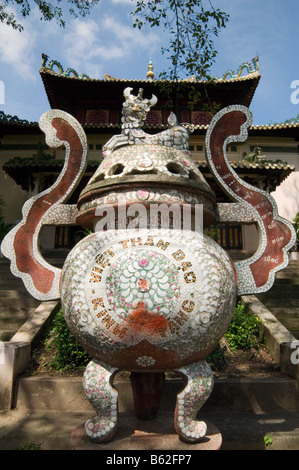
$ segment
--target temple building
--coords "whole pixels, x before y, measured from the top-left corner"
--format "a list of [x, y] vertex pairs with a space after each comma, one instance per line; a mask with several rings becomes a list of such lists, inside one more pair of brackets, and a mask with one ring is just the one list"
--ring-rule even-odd
[[[74, 204], [79, 194], [102, 160], [101, 148], [112, 136], [121, 132], [121, 114], [124, 88], [131, 87], [136, 95], [141, 87], [144, 97], [150, 98], [154, 93], [158, 98], [158, 102], [149, 112], [144, 128], [147, 133], [155, 133], [167, 128], [167, 120], [171, 111], [175, 113], [179, 122], [188, 122], [194, 125], [194, 131], [190, 136], [190, 149], [194, 161], [216, 194], [218, 203], [227, 201], [227, 197], [219, 188], [211, 176], [205, 157], [205, 135], [213, 114], [220, 109], [233, 104], [239, 104], [249, 107], [261, 77], [257, 57], [250, 63], [243, 63], [236, 73], [229, 71], [221, 77], [215, 77], [211, 82], [197, 81], [192, 77], [175, 82], [155, 79], [151, 60], [145, 78], [140, 80], [127, 80], [104, 75], [104, 79], [93, 79], [84, 74], [80, 75], [73, 69], [64, 70], [60, 63], [43, 55], [40, 74], [49, 103], [49, 108], [63, 110], [73, 115], [81, 123], [87, 136], [89, 153], [86, 173], [80, 184], [68, 202]], [[252, 125], [249, 129], [247, 142], [230, 144], [227, 149], [227, 154], [233, 168], [243, 180], [272, 194], [276, 200], [280, 215], [292, 221], [299, 211], [298, 177], [299, 165], [299, 122], [295, 121], [259, 126]], [[55, 181], [63, 166], [64, 149], [52, 150], [45, 145], [44, 135], [39, 128], [38, 124], [0, 113], [0, 162], [2, 170], [0, 176], [0, 195], [5, 201], [3, 215], [7, 224], [21, 219], [21, 208], [28, 198], [48, 187]], [[218, 226], [215, 237], [225, 249], [244, 250], [255, 250], [257, 242], [257, 231], [255, 225], [242, 226], [237, 224]], [[41, 248], [46, 250], [55, 249], [69, 249], [74, 245], [81, 227], [44, 227], [41, 239]], [[192, 102], [192, 96], [197, 96], [196, 101]]]

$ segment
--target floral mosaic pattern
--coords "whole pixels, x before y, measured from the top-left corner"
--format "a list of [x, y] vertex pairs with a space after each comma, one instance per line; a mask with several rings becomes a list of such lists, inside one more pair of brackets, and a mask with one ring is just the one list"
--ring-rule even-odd
[[[174, 351], [182, 360], [196, 352], [211, 348], [222, 335], [229, 324], [235, 301], [236, 290], [233, 267], [227, 255], [213, 240], [199, 233], [174, 230], [145, 230], [138, 230], [138, 238], [135, 230], [100, 232], [90, 235], [79, 243], [68, 256], [63, 269], [61, 296], [67, 322], [83, 343], [95, 338], [94, 342], [99, 354], [104, 353], [106, 357], [112, 357], [115, 352], [140, 343], [145, 339], [151, 344], [167, 351]], [[135, 363], [128, 364], [128, 368], [139, 366], [144, 369], [147, 363], [136, 359], [143, 357], [142, 349], [136, 351]]]
[[176, 305], [180, 294], [179, 279], [178, 273], [175, 264], [169, 262], [168, 258], [162, 254], [155, 251], [151, 251], [140, 249], [121, 256], [111, 265], [111, 269], [106, 279], [107, 298], [111, 308], [117, 312], [120, 318], [127, 318], [138, 306], [142, 306], [155, 313], [159, 312], [168, 315]]

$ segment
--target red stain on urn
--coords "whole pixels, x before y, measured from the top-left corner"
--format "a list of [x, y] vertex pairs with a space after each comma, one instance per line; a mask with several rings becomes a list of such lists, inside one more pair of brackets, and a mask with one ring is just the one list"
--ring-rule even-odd
[[145, 332], [150, 335], [163, 335], [167, 329], [168, 325], [168, 320], [163, 316], [155, 312], [152, 312], [147, 309], [144, 302], [139, 302], [137, 308], [132, 311], [130, 315], [127, 319], [128, 326], [132, 328], [138, 332]]

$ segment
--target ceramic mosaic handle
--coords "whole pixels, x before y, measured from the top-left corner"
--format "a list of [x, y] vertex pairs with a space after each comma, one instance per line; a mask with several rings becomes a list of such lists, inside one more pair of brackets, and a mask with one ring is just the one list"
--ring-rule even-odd
[[[22, 210], [23, 219], [5, 238], [1, 246], [2, 253], [11, 260], [11, 270], [14, 275], [21, 278], [30, 294], [40, 300], [53, 300], [60, 297], [59, 286], [61, 270], [47, 263], [40, 253], [38, 245], [38, 236], [45, 217], [51, 210], [55, 209], [69, 197], [83, 175], [86, 166], [87, 146], [85, 133], [77, 120], [67, 113], [59, 110], [51, 110], [42, 115], [40, 122], [40, 128], [45, 134], [47, 144], [51, 147], [56, 148], [65, 145], [66, 153], [64, 166], [57, 180], [51, 187], [26, 201]], [[63, 207], [62, 205], [60, 218], [63, 219]]]
[[275, 272], [285, 267], [288, 263], [288, 252], [295, 242], [295, 232], [290, 222], [278, 216], [276, 203], [271, 195], [241, 180], [231, 166], [226, 155], [226, 146], [231, 142], [245, 141], [248, 135], [247, 128], [252, 124], [252, 115], [248, 108], [240, 105], [234, 105], [223, 109], [215, 115], [210, 124], [206, 137], [207, 160], [212, 173], [223, 190], [231, 200], [247, 204], [249, 209], [254, 211], [260, 234], [260, 241], [258, 249], [252, 257], [246, 260], [235, 263], [238, 280], [239, 295], [262, 292], [270, 289], [274, 281]]

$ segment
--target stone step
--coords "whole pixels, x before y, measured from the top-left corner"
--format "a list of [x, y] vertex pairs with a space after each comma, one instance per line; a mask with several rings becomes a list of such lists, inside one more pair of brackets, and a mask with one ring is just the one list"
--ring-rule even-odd
[[16, 276], [12, 273], [10, 268], [9, 267], [5, 267], [1, 266], [0, 269], [0, 279], [2, 279], [6, 276], [8, 276], [12, 279], [16, 279], [20, 280], [20, 278]]
[[278, 271], [275, 275], [275, 277], [276, 279], [281, 278], [298, 278], [298, 276], [299, 274], [297, 269], [292, 270], [290, 269], [291, 270], [286, 270]]
[[265, 306], [279, 322], [291, 332], [297, 340], [299, 336], [299, 308], [297, 300], [288, 300], [288, 301], [281, 299], [273, 299], [269, 300], [262, 300], [262, 302]]
[[9, 298], [11, 299], [28, 297], [26, 298], [30, 299], [28, 298], [33, 298], [24, 287], [23, 289], [15, 289], [10, 287], [9, 289], [3, 290], [0, 289], [0, 298]]
[[10, 341], [11, 339], [14, 335], [18, 329], [18, 327], [17, 327], [13, 329], [0, 329], [0, 341]]
[[31, 308], [25, 307], [14, 308], [4, 307], [0, 306], [0, 324], [4, 321], [24, 321], [34, 312], [35, 308]]
[[295, 300], [286, 302], [285, 303], [281, 300], [275, 299], [270, 300], [272, 301], [266, 301], [268, 302], [263, 301], [262, 303], [267, 307], [276, 318], [281, 317], [285, 317], [290, 316], [290, 317], [295, 319], [299, 319], [299, 308], [298, 304]]
[[288, 303], [288, 302], [297, 301], [297, 304], [299, 304], [299, 300], [298, 302], [299, 296], [299, 288], [295, 290], [293, 289], [285, 289], [273, 290], [263, 293], [257, 295], [262, 296], [259, 298], [267, 299], [270, 301], [272, 299]]
[[294, 269], [298, 269], [299, 271], [299, 265], [298, 260], [289, 260], [288, 265], [284, 268], [283, 269], [283, 270]]
[[0, 318], [5, 318], [5, 316], [9, 316], [14, 315], [18, 317], [22, 316], [27, 317], [37, 308], [40, 303], [36, 301], [36, 299], [33, 300], [25, 298], [24, 299], [20, 298], [12, 299], [5, 299], [0, 297]]
[[[298, 412], [298, 392], [297, 381], [286, 376], [281, 377], [270, 377], [259, 379], [243, 379], [215, 378], [215, 384], [209, 399], [202, 408], [202, 412], [221, 412], [232, 413], [245, 412], [268, 413], [281, 411]], [[34, 376], [30, 377], [20, 377], [18, 381], [16, 407], [20, 410], [55, 410], [59, 413], [63, 411], [89, 411], [94, 415], [94, 410], [85, 395], [82, 384], [82, 377], [71, 378], [69, 377]], [[183, 382], [179, 379], [168, 379], [165, 383], [160, 408], [165, 411], [173, 411], [175, 407], [176, 397], [183, 387]], [[131, 386], [129, 379], [120, 379], [116, 377], [112, 385], [119, 391], [119, 410], [127, 412], [134, 410], [133, 397]]]
[[20, 295], [21, 294], [15, 291], [6, 291], [10, 294], [8, 295], [0, 295], [0, 304], [1, 308], [5, 309], [29, 308], [34, 308], [38, 306], [40, 302], [36, 299], [30, 296]]
[[299, 329], [295, 329], [297, 330], [294, 330], [291, 332], [296, 339], [297, 340], [299, 340]]
[[288, 278], [287, 277], [283, 278], [276, 278], [272, 288], [277, 287], [286, 286], [290, 286], [290, 288], [294, 288], [298, 286], [299, 284], [299, 275], [298, 277]]
[[13, 275], [11, 271], [10, 265], [9, 263], [7, 264], [0, 264], [0, 275], [6, 273], [10, 274], [12, 277]]
[[298, 319], [295, 319], [295, 320], [291, 318], [277, 317], [278, 320], [293, 334], [294, 334], [294, 332], [299, 330], [299, 323]]
[[31, 296], [26, 289], [21, 279], [13, 275], [10, 269], [10, 262], [4, 259], [0, 259], [0, 341], [9, 341], [26, 321], [39, 305], [41, 302]]
[[299, 260], [289, 260], [288, 265], [282, 270], [294, 269], [298, 269], [299, 271]]
[[25, 323], [28, 318], [29, 317], [24, 317], [26, 318], [12, 318], [0, 319], [0, 329], [3, 330], [9, 329], [10, 330], [14, 330], [15, 332]]
[[284, 268], [282, 269], [284, 270], [295, 269], [299, 270], [299, 266], [298, 261], [290, 260], [289, 261], [288, 265]]
[[15, 280], [6, 279], [6, 280], [1, 283], [0, 284], [0, 290], [4, 291], [8, 290], [12, 290], [12, 289], [16, 290], [20, 292], [28, 293], [23, 283]]
[[265, 300], [268, 299], [280, 299], [283, 301], [287, 301], [293, 299], [299, 299], [299, 289], [292, 289], [282, 288], [280, 289], [272, 289], [267, 292], [259, 294], [258, 293], [258, 298]]
[[272, 307], [271, 311], [276, 318], [282, 323], [286, 323], [287, 322], [296, 324], [298, 323], [299, 325], [299, 311], [298, 307], [295, 311], [295, 308], [294, 311], [290, 310], [285, 310], [278, 308]]
[[299, 330], [299, 318], [298, 314], [293, 316], [283, 311], [279, 310], [272, 309], [271, 312], [290, 332], [294, 334], [293, 331], [298, 330]]
[[1, 341], [10, 341], [10, 340], [17, 332], [20, 328], [22, 326], [23, 322], [18, 322], [20, 323], [14, 322], [15, 323], [5, 325], [0, 322]]
[[9, 283], [13, 283], [15, 285], [23, 285], [23, 283], [21, 279], [12, 275], [13, 274], [7, 273], [2, 273], [0, 276], [0, 285]]
[[273, 315], [276, 316], [276, 313], [286, 315], [284, 316], [298, 317], [299, 302], [298, 299], [292, 299], [284, 300], [281, 298], [262, 298], [258, 297], [258, 300], [269, 310], [270, 310]]
[[[0, 317], [1, 321], [7, 312], [7, 320], [11, 321], [23, 315], [24, 322], [28, 317], [40, 303], [40, 302], [29, 294], [21, 279], [15, 276], [11, 273], [9, 261], [0, 260]], [[0, 328], [10, 328], [8, 321], [7, 321], [3, 327], [3, 321], [0, 322]]]
[[10, 272], [11, 274], [11, 266], [10, 262], [6, 263], [0, 263], [0, 273], [6, 272]]
[[25, 297], [23, 298], [10, 298], [2, 297], [0, 300], [0, 341], [9, 341], [20, 328], [24, 324], [31, 314], [33, 314], [37, 307], [40, 303], [38, 300]]

